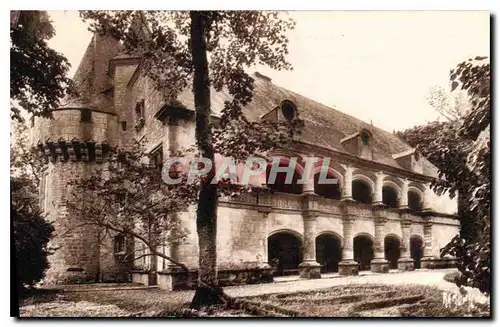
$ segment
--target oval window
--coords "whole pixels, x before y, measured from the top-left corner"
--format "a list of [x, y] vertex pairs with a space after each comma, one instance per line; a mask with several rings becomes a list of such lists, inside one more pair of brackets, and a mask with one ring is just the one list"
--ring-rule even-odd
[[284, 101], [281, 105], [281, 109], [282, 113], [285, 118], [285, 119], [289, 120], [289, 121], [294, 119], [296, 115], [296, 108], [294, 104], [292, 102], [288, 101]]

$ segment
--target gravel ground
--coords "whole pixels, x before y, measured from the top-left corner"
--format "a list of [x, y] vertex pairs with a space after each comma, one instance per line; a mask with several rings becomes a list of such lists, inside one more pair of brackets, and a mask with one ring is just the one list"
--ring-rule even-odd
[[[228, 295], [236, 297], [242, 297], [259, 295], [263, 294], [293, 292], [312, 290], [341, 285], [374, 283], [375, 284], [404, 285], [418, 285], [433, 286], [445, 291], [460, 294], [459, 288], [455, 285], [444, 280], [444, 275], [457, 269], [443, 269], [441, 270], [423, 270], [383, 274], [366, 274], [362, 276], [354, 276], [334, 278], [326, 278], [311, 280], [299, 280], [267, 284], [248, 285], [232, 287], [226, 287], [225, 291]], [[489, 298], [482, 295], [478, 290], [466, 287], [468, 295], [478, 302], [484, 303], [489, 302]]]
[[[140, 311], [145, 311], [178, 307], [192, 299], [195, 291], [186, 291], [170, 292], [144, 287], [138, 289], [137, 285], [104, 285], [93, 285], [64, 287], [65, 291], [71, 291], [57, 294], [57, 304], [49, 302], [43, 303], [31, 303], [27, 301], [21, 308], [21, 316], [29, 317], [82, 315], [78, 313], [84, 311], [86, 316], [125, 316]], [[227, 294], [234, 297], [246, 297], [277, 293], [288, 293], [323, 289], [336, 286], [368, 284], [403, 285], [423, 285], [440, 289], [459, 296], [464, 299], [457, 286], [443, 279], [444, 275], [455, 270], [447, 269], [445, 270], [422, 270], [410, 272], [393, 272], [386, 274], [365, 274], [361, 276], [339, 277], [325, 276], [325, 278], [312, 280], [284, 280], [274, 283], [237, 286], [223, 288]], [[467, 299], [483, 303], [489, 303], [489, 298], [484, 296], [476, 289], [467, 288]], [[89, 292], [82, 292], [86, 287]], [[234, 315], [240, 316], [241, 312]], [[230, 316], [234, 313], [226, 313]], [[378, 315], [384, 312], [377, 312]]]

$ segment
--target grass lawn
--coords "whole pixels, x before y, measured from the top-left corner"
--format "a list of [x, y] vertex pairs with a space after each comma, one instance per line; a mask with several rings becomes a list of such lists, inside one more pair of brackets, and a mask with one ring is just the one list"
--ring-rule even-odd
[[285, 294], [274, 294], [248, 298], [250, 300], [278, 307], [285, 307], [290, 310], [289, 315], [311, 317], [437, 317], [490, 316], [489, 308], [482, 306], [471, 311], [464, 308], [447, 308], [443, 303], [443, 293], [440, 289], [422, 286], [401, 286], [366, 284], [359, 285], [339, 286], [323, 290]]
[[238, 309], [211, 308], [200, 312], [187, 310], [194, 292], [168, 292], [155, 289], [96, 290], [75, 292], [76, 291], [48, 291], [40, 292], [26, 298], [21, 302], [20, 313], [21, 317], [260, 317], [264, 316], [287, 317], [431, 317], [489, 316], [489, 309], [483, 306], [472, 311], [458, 308], [446, 308], [443, 303], [442, 291], [434, 288], [419, 286], [396, 286], [368, 284], [352, 284], [313, 291], [264, 295], [239, 299], [238, 303], [245, 303]]

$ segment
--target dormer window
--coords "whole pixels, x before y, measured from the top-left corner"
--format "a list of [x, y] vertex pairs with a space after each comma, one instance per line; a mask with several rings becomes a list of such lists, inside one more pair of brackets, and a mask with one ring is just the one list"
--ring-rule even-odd
[[392, 156], [399, 165], [404, 168], [411, 171], [418, 173], [423, 173], [423, 163], [421, 159], [421, 154], [415, 149], [411, 149], [404, 152], [398, 153]]
[[369, 136], [368, 132], [364, 131], [361, 134], [361, 139], [363, 144], [365, 145], [369, 145], [370, 139], [370, 134]]
[[364, 159], [373, 160], [373, 148], [372, 135], [370, 131], [366, 129], [361, 129], [360, 131], [345, 137], [340, 141], [346, 151], [354, 155], [356, 155]]
[[281, 112], [284, 118], [289, 121], [293, 120], [296, 116], [296, 106], [290, 101], [286, 100], [281, 103]]

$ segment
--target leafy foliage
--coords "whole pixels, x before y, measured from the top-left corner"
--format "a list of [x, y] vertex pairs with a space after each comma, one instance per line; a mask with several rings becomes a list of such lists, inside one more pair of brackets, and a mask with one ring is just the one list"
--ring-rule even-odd
[[164, 258], [184, 268], [185, 266], [159, 251], [162, 245], [182, 240], [190, 232], [181, 227], [176, 214], [185, 210], [196, 201], [197, 184], [186, 184], [186, 174], [179, 175], [184, 179], [182, 183], [173, 185], [164, 183], [161, 177], [161, 170], [151, 162], [149, 155], [145, 153], [141, 145], [136, 143], [133, 147], [125, 149], [115, 149], [110, 156], [109, 160], [100, 166], [95, 167], [95, 171], [84, 179], [79, 178], [69, 181], [72, 187], [71, 194], [66, 200], [66, 206], [73, 212], [77, 212], [81, 223], [76, 228], [92, 225], [102, 228], [102, 237], [121, 234], [147, 246], [149, 254], [128, 253], [123, 259], [129, 261], [136, 260], [147, 255], [156, 255]]
[[16, 102], [31, 114], [50, 117], [50, 110], [56, 108], [59, 104], [59, 100], [66, 94], [72, 81], [66, 77], [70, 64], [64, 56], [48, 46], [47, 41], [54, 36], [54, 30], [46, 11], [19, 11], [11, 15], [10, 40], [10, 98], [14, 102], [11, 106], [11, 117], [21, 120], [20, 111], [16, 106]]
[[[288, 124], [281, 128], [276, 125], [258, 124], [247, 119], [242, 108], [252, 100], [254, 81], [245, 70], [255, 64], [263, 64], [275, 69], [290, 69], [291, 65], [285, 60], [288, 53], [288, 40], [285, 32], [294, 27], [294, 21], [280, 18], [282, 14], [275, 12], [249, 11], [206, 11], [176, 12], [154, 11], [141, 12], [135, 11], [89, 11], [80, 13], [83, 18], [92, 20], [91, 29], [121, 39], [127, 52], [143, 57], [143, 70], [156, 84], [157, 88], [164, 93], [167, 101], [175, 102], [179, 93], [191, 83], [194, 97], [196, 126], [195, 136], [199, 154], [213, 162], [215, 152], [241, 160], [253, 153], [284, 145], [289, 142], [297, 123]], [[217, 202], [219, 191], [217, 186], [206, 182], [215, 177], [214, 167], [206, 176], [208, 180], [200, 182], [197, 212], [197, 229], [199, 244], [199, 287], [193, 301], [194, 307], [211, 303], [199, 301], [199, 294], [214, 299], [206, 289], [207, 284], [217, 295], [221, 292], [217, 290], [216, 249]], [[231, 96], [231, 101], [225, 101], [218, 124], [214, 127], [212, 122], [211, 87], [216, 91], [224, 91]]]
[[14, 125], [14, 136], [11, 148], [11, 205], [12, 239], [15, 250], [16, 277], [17, 287], [21, 289], [26, 286], [32, 286], [42, 279], [48, 266], [47, 255], [51, 253], [48, 244], [54, 230], [53, 226], [45, 221], [43, 214], [38, 202], [38, 174], [40, 170], [40, 161], [35, 152], [28, 147], [27, 130], [25, 125], [19, 122]]
[[450, 73], [452, 91], [458, 87], [467, 93], [470, 107], [457, 121], [439, 122], [434, 122], [424, 126], [418, 126], [399, 133], [400, 137], [419, 149], [423, 155], [436, 165], [439, 170], [439, 176], [444, 177], [446, 181], [436, 181], [432, 187], [439, 192], [449, 190], [453, 196], [458, 192], [459, 196], [459, 213], [461, 220], [461, 233], [454, 238], [442, 251], [442, 255], [449, 254], [456, 256], [458, 263], [458, 267], [462, 274], [457, 281], [457, 285], [466, 285], [479, 288], [483, 292], [490, 293], [491, 209], [491, 201], [490, 140], [489, 142], [491, 101], [490, 88], [490, 65], [485, 57], [477, 57], [461, 63]]

